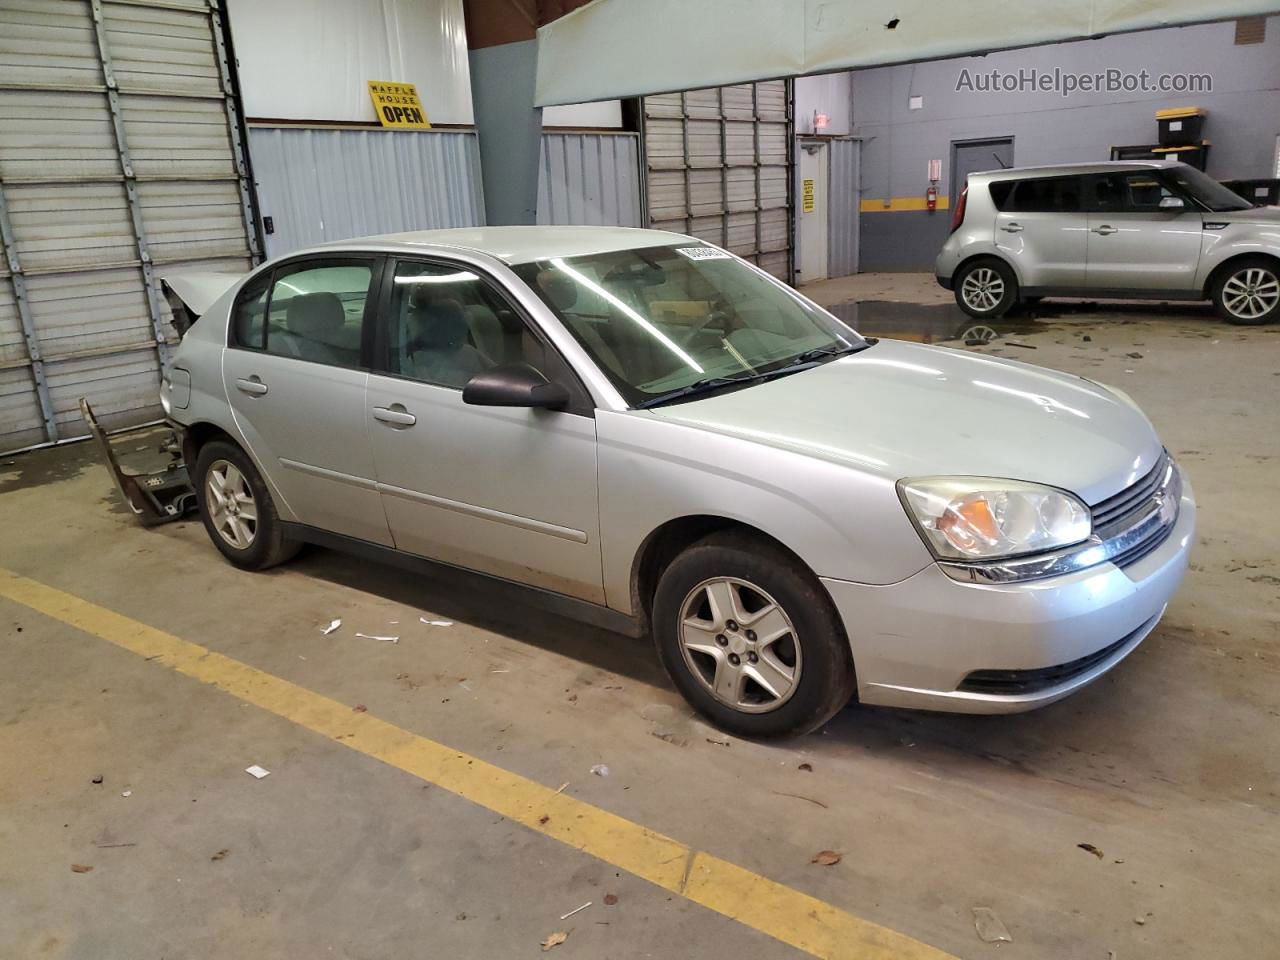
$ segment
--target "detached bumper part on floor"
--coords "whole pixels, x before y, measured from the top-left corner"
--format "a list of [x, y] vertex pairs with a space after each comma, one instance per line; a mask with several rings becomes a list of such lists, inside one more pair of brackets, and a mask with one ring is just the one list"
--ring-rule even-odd
[[1172, 531], [1153, 551], [1121, 568], [1110, 561], [1072, 574], [1013, 584], [965, 583], [950, 578], [934, 564], [899, 583], [877, 586], [823, 578], [846, 626], [857, 670], [859, 700], [870, 704], [971, 713], [1010, 713], [1033, 709], [1059, 700], [1103, 675], [1132, 652], [1153, 629], [1182, 580], [1195, 527], [1196, 509], [1193, 492], [1184, 475], [1178, 517]]

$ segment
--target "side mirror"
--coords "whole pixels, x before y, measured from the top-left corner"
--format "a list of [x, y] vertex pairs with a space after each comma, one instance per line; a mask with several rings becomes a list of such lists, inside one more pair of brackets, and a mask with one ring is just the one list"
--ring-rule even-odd
[[1160, 209], [1169, 210], [1178, 210], [1185, 209], [1185, 203], [1180, 197], [1172, 196], [1163, 196], [1160, 200], [1158, 205]]
[[551, 382], [537, 369], [524, 363], [495, 367], [477, 374], [468, 381], [463, 390], [463, 402], [470, 405], [539, 408], [554, 410], [562, 409], [570, 402], [569, 392], [562, 384]]

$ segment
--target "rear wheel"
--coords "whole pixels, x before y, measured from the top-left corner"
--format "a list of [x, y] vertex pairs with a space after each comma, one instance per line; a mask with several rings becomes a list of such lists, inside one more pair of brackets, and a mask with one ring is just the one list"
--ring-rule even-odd
[[811, 573], [786, 552], [763, 539], [732, 533], [712, 535], [681, 553], [662, 574], [654, 600], [653, 626], [660, 657], [674, 683], [694, 708], [723, 729], [743, 736], [764, 737], [806, 733], [821, 725], [849, 701], [855, 688], [854, 671], [848, 643], [829, 595]]
[[961, 310], [974, 318], [993, 318], [1003, 316], [1018, 302], [1017, 282], [1012, 270], [1002, 261], [992, 258], [973, 261], [959, 270], [954, 288], [956, 301]]
[[1280, 265], [1266, 257], [1243, 259], [1225, 269], [1215, 281], [1212, 292], [1213, 301], [1218, 312], [1228, 323], [1239, 325], [1260, 325], [1280, 320]]
[[201, 518], [213, 543], [231, 563], [244, 569], [261, 570], [286, 561], [298, 552], [300, 544], [286, 540], [270, 494], [260, 474], [250, 459], [239, 447], [224, 441], [212, 441], [201, 448], [197, 459], [194, 478]]

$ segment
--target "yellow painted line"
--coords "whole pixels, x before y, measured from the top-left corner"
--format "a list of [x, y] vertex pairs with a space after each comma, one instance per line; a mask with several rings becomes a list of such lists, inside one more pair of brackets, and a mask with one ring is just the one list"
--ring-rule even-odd
[[448, 791], [816, 957], [849, 960], [955, 960], [953, 956], [729, 862], [693, 848], [605, 810], [401, 728], [285, 680], [52, 587], [0, 568], [0, 596], [206, 684]]
[[[860, 212], [865, 213], [894, 212], [922, 212], [927, 210], [927, 203], [926, 198], [922, 195], [900, 197], [863, 199], [860, 204]], [[949, 204], [947, 196], [938, 196], [936, 209], [940, 211], [948, 210]]]

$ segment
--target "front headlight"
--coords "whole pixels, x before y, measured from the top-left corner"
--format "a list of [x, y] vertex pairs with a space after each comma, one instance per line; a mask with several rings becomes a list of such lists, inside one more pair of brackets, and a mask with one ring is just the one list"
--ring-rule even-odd
[[972, 477], [939, 477], [903, 480], [898, 483], [899, 496], [932, 553], [941, 561], [983, 561], [1043, 552], [1082, 543], [1092, 534], [1092, 518], [1088, 507], [1072, 494], [1050, 487], [1021, 481]]

